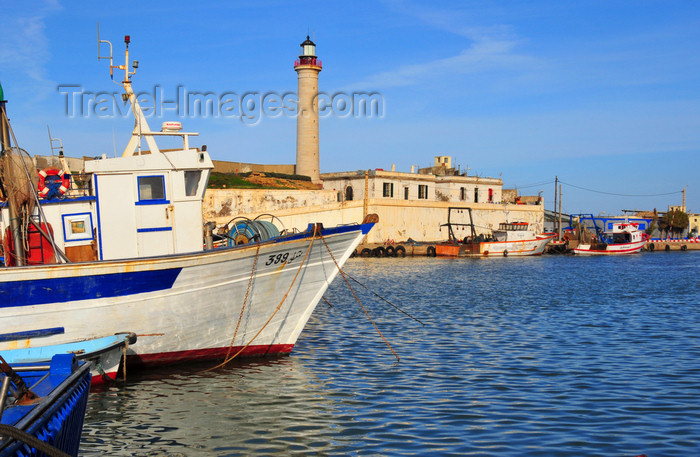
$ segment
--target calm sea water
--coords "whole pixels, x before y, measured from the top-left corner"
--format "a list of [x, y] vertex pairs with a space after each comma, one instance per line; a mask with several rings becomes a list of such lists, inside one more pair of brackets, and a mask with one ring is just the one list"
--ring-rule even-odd
[[125, 386], [91, 394], [81, 448], [82, 456], [216, 456], [305, 454], [338, 455], [603, 456], [695, 456], [700, 454], [700, 252], [677, 252], [606, 258], [547, 256], [538, 258], [458, 259], [413, 258], [397, 259], [350, 259], [345, 269], [359, 282], [422, 321], [424, 326], [399, 312], [357, 284], [351, 283], [401, 361], [391, 353], [339, 277], [325, 296], [332, 306], [321, 301], [290, 357], [249, 361], [207, 373], [202, 366], [155, 371], [132, 376]]

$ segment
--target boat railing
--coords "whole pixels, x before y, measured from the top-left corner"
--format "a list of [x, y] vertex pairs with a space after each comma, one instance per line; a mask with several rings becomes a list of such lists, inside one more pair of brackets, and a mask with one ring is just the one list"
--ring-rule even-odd
[[[183, 142], [183, 150], [190, 150], [189, 141], [189, 136], [197, 136], [200, 134], [197, 132], [182, 132], [160, 131], [156, 132], [148, 131], [149, 132], [143, 131], [144, 132], [139, 132], [137, 136], [145, 136], [143, 137], [151, 136], [168, 137], [166, 136], [177, 137], [181, 137]], [[159, 152], [174, 151], [178, 149], [159, 149]], [[145, 150], [140, 152], [143, 154], [151, 151]]]

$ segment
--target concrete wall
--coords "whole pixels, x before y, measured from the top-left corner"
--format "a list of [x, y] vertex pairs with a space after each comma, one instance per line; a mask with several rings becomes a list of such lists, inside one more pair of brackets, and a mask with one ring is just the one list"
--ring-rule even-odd
[[688, 232], [690, 233], [694, 233], [696, 237], [697, 235], [700, 231], [700, 214], [688, 213], [689, 219], [689, 223]]
[[[51, 156], [47, 156], [35, 155], [34, 158], [35, 164], [37, 169], [54, 168], [63, 169], [62, 165], [57, 155]], [[69, 157], [65, 156], [64, 159], [72, 174], [81, 172], [84, 167], [84, 160], [80, 158]]]
[[[337, 191], [275, 190], [207, 189], [204, 200], [204, 219], [222, 225], [239, 216], [254, 218], [260, 214], [267, 213], [273, 214], [281, 220], [285, 228], [303, 230], [312, 222], [320, 222], [327, 226], [332, 226], [362, 222], [364, 215], [364, 200], [358, 200], [337, 202]], [[468, 206], [453, 202], [410, 201], [379, 198], [367, 200], [367, 213], [376, 213], [379, 217], [379, 223], [370, 233], [366, 241], [371, 243], [392, 240], [399, 242], [411, 238], [417, 241], [438, 241], [448, 239], [447, 229], [439, 226], [447, 222], [448, 207], [453, 206]], [[530, 223], [536, 231], [543, 231], [544, 209], [543, 205], [509, 205], [503, 204], [473, 203], [468, 205], [472, 208], [477, 233], [487, 233], [501, 222], [525, 221]], [[458, 231], [457, 236], [461, 238], [469, 234], [465, 231]]]
[[253, 171], [258, 172], [268, 172], [288, 174], [295, 174], [295, 165], [269, 165], [234, 162], [213, 160], [214, 167], [213, 171], [223, 173], [244, 173]]

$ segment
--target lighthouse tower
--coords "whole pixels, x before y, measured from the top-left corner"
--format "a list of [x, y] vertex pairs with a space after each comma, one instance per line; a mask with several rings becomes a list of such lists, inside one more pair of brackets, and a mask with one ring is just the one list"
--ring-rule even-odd
[[323, 67], [315, 54], [315, 45], [307, 35], [306, 39], [301, 45], [301, 54], [294, 67], [298, 75], [298, 100], [297, 123], [296, 174], [309, 176], [314, 183], [320, 182], [319, 159], [319, 118], [317, 97], [318, 93], [318, 76]]

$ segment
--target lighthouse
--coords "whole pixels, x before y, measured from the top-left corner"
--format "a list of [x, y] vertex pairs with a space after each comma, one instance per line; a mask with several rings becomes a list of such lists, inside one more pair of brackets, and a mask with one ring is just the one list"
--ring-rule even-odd
[[307, 35], [306, 40], [301, 43], [301, 54], [295, 62], [294, 68], [298, 76], [297, 142], [296, 149], [296, 174], [309, 176], [314, 183], [320, 182], [319, 159], [319, 128], [318, 97], [318, 76], [323, 67], [315, 54], [315, 44]]

